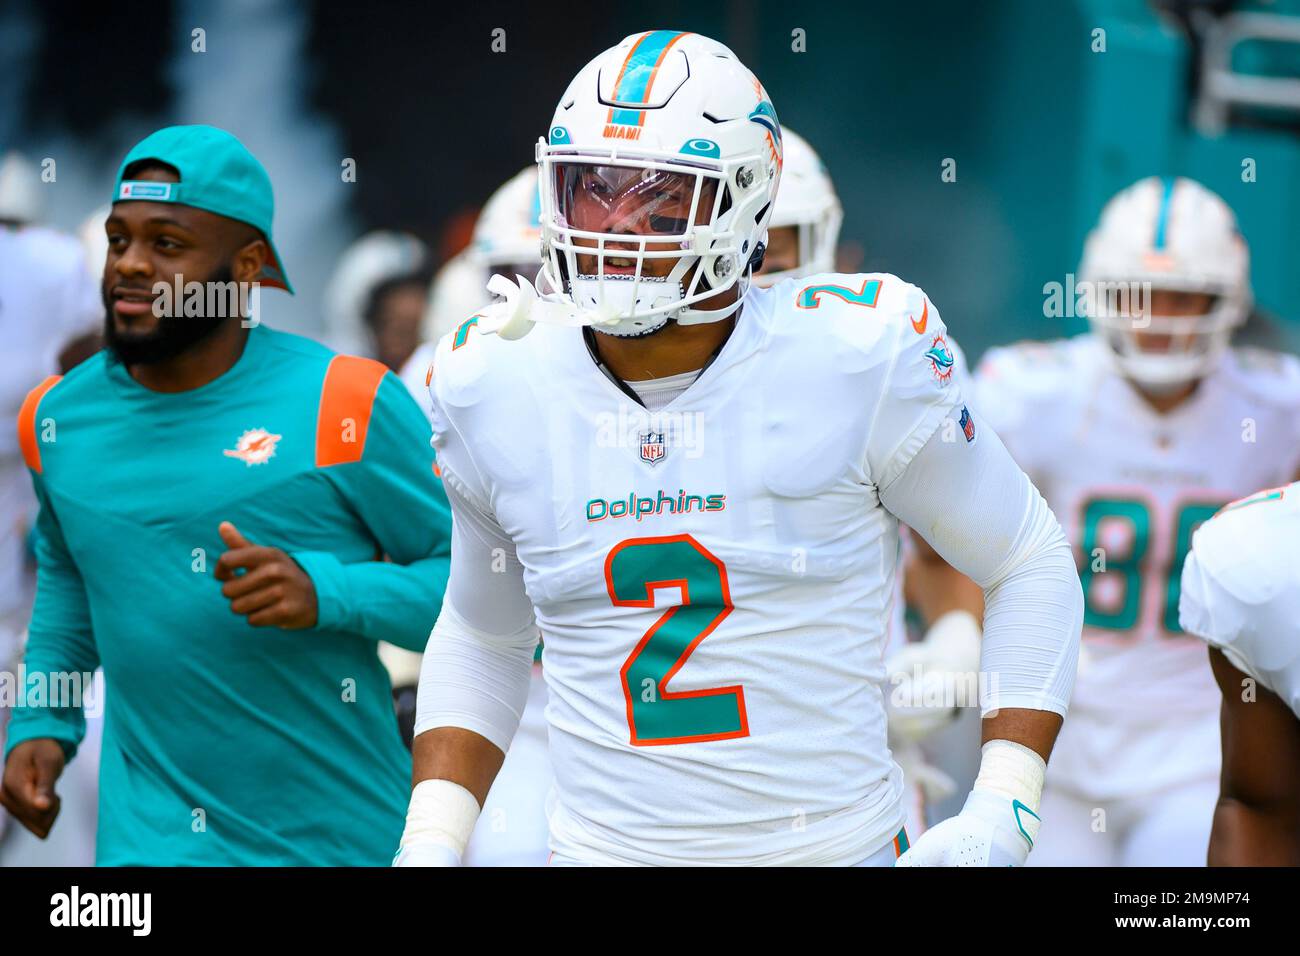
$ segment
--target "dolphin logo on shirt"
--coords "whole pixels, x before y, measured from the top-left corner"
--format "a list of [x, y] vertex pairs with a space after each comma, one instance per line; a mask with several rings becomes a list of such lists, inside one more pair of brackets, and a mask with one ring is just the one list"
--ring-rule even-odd
[[225, 456], [240, 459], [250, 466], [267, 463], [275, 454], [275, 448], [282, 435], [270, 433], [262, 427], [244, 432], [237, 441], [235, 448], [222, 450]]

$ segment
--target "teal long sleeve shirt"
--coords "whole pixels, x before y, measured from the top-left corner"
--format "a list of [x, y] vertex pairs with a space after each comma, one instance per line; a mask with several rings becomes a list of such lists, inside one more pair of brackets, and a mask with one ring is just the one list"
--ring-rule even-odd
[[[202, 388], [165, 394], [142, 387], [104, 353], [32, 391], [19, 418], [20, 439], [41, 507], [37, 522], [38, 585], [24, 664], [29, 686], [35, 674], [89, 673], [102, 664], [107, 685], [96, 861], [103, 865], [386, 865], [400, 836], [409, 789], [410, 759], [398, 737], [387, 676], [377, 656], [379, 639], [421, 651], [439, 612], [449, 565], [450, 513], [433, 465], [427, 421], [398, 379], [370, 360], [339, 356], [308, 340], [256, 326], [235, 366]], [[283, 548], [306, 570], [317, 592], [318, 622], [311, 629], [254, 628], [232, 610], [212, 572], [225, 548], [216, 529], [230, 520], [251, 543]], [[81, 708], [56, 701], [13, 709], [6, 750], [26, 739], [55, 738], [71, 756], [85, 731]]]

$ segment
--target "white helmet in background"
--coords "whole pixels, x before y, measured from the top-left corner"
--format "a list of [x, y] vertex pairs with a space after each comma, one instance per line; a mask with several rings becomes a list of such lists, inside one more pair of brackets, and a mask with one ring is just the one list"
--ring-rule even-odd
[[441, 268], [432, 281], [422, 334], [423, 340], [435, 342], [493, 299], [486, 286], [493, 274], [500, 273], [511, 279], [518, 275], [534, 282], [541, 266], [539, 216], [540, 210], [537, 166], [530, 165], [497, 189], [485, 204], [476, 220], [470, 245]]
[[0, 219], [23, 223], [31, 223], [39, 219], [42, 210], [41, 177], [39, 168], [20, 154], [11, 150], [0, 157]]
[[325, 335], [327, 343], [338, 351], [350, 354], [370, 355], [374, 352], [370, 336], [365, 327], [364, 312], [370, 294], [377, 285], [389, 279], [419, 271], [427, 260], [427, 251], [423, 243], [413, 235], [394, 231], [373, 231], [355, 241], [342, 254], [324, 291]]
[[783, 127], [784, 152], [780, 191], [775, 201], [768, 226], [769, 234], [774, 229], [789, 227], [797, 230], [797, 264], [793, 269], [765, 270], [753, 278], [755, 286], [768, 287], [784, 279], [834, 271], [835, 254], [844, 213], [831, 179], [819, 156], [807, 142], [788, 127]]
[[471, 245], [466, 251], [469, 257], [481, 264], [485, 272], [480, 288], [481, 297], [488, 295], [483, 290], [492, 274], [499, 272], [512, 279], [517, 273], [534, 281], [541, 266], [540, 203], [537, 165], [530, 165], [505, 183], [488, 199], [475, 223]]
[[[1092, 284], [1092, 306], [1088, 316], [1092, 328], [1109, 346], [1122, 373], [1152, 393], [1169, 392], [1205, 375], [1227, 350], [1232, 330], [1244, 322], [1252, 306], [1248, 251], [1232, 211], [1221, 198], [1192, 179], [1151, 177], [1135, 183], [1111, 199], [1086, 241], [1078, 278]], [[1208, 294], [1213, 299], [1203, 315], [1164, 316], [1152, 313], [1144, 300], [1145, 314], [1136, 320], [1126, 291], [1135, 285], [1152, 290]], [[1154, 338], [1169, 345], [1161, 350], [1141, 347]]]
[[[543, 281], [553, 291], [543, 296], [558, 308], [538, 310], [539, 320], [596, 325], [605, 333], [626, 336], [649, 334], [673, 319], [684, 325], [718, 321], [735, 313], [748, 287], [752, 265], [759, 256], [780, 177], [783, 139], [774, 109], [761, 84], [727, 47], [703, 36], [674, 31], [650, 31], [628, 37], [584, 66], [560, 100], [548, 133], [535, 150], [540, 172]], [[705, 301], [734, 286], [740, 288], [736, 301], [718, 309], [700, 308]], [[651, 260], [679, 260], [665, 277], [646, 275], [645, 264]]]

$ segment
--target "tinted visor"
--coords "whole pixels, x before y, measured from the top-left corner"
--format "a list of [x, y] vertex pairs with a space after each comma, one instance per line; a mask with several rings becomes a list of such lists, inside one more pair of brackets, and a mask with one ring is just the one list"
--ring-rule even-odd
[[563, 226], [580, 231], [626, 235], [687, 237], [692, 223], [706, 223], [712, 218], [718, 182], [717, 178], [706, 174], [622, 166], [597, 165], [586, 163], [564, 163], [555, 165], [555, 192], [558, 218]]

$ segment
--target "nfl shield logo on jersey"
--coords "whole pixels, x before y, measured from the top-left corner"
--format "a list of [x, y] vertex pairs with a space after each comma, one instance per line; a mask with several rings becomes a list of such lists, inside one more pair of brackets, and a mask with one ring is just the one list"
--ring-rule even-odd
[[967, 406], [963, 405], [959, 423], [963, 431], [965, 438], [968, 443], [973, 441], [975, 437], [975, 425]]
[[648, 431], [640, 433], [640, 456], [643, 461], [652, 464], [656, 464], [665, 457], [666, 451], [663, 432]]

